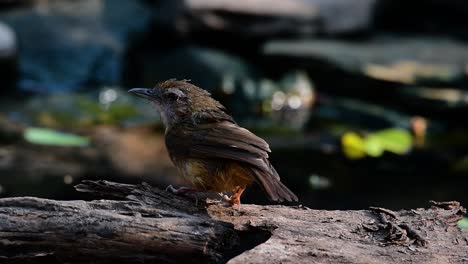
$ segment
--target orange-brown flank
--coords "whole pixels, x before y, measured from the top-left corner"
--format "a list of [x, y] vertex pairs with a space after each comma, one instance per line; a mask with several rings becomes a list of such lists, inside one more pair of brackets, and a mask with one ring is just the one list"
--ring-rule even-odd
[[254, 179], [250, 171], [239, 164], [235, 162], [215, 162], [211, 161], [209, 162], [199, 159], [186, 159], [177, 161], [180, 169], [185, 179], [192, 184], [196, 189], [205, 191], [222, 192], [229, 190], [233, 193], [237, 193], [239, 188], [243, 189], [247, 186], [253, 183]]

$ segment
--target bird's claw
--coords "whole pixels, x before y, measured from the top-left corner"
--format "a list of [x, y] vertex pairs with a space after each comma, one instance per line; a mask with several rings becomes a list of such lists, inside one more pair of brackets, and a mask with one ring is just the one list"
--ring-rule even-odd
[[221, 201], [226, 202], [234, 208], [240, 210], [240, 202], [239, 198], [234, 195], [229, 196], [223, 193], [219, 193], [220, 197], [221, 197]]
[[219, 193], [220, 197], [221, 197], [221, 201], [228, 202], [230, 203], [231, 201], [231, 196], [229, 196], [223, 193]]

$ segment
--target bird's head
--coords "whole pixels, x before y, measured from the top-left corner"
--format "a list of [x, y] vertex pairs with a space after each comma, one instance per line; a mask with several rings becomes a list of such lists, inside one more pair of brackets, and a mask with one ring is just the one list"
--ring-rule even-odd
[[160, 112], [163, 123], [168, 129], [179, 122], [191, 119], [200, 112], [216, 108], [217, 109], [223, 109], [224, 107], [218, 102], [210, 97], [210, 93], [192, 84], [185, 80], [180, 81], [171, 79], [157, 84], [154, 88], [134, 88], [127, 91], [130, 93], [146, 99], [153, 103], [158, 111]]

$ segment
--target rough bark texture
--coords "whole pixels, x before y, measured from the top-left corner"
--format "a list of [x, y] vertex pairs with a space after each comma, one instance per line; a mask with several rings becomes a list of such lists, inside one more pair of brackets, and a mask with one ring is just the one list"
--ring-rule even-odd
[[76, 263], [155, 262], [171, 263], [175, 262], [246, 263], [389, 263], [401, 262], [430, 263], [463, 263], [468, 261], [468, 231], [459, 229], [456, 224], [465, 211], [457, 202], [433, 203], [429, 209], [417, 209], [394, 212], [383, 208], [355, 211], [320, 211], [303, 207], [243, 205], [233, 210], [215, 199], [200, 200], [197, 205], [192, 201], [182, 198], [145, 184], [137, 185], [120, 184], [104, 181], [86, 181], [76, 187], [77, 191], [88, 192], [114, 198], [114, 200], [72, 201], [56, 201], [29, 197], [7, 198], [0, 199], [0, 262], [19, 263], [40, 261]]

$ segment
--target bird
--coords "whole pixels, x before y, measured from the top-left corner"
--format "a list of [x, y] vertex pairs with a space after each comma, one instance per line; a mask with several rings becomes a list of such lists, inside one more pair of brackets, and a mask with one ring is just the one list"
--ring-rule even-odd
[[240, 198], [246, 188], [256, 182], [264, 191], [270, 201], [279, 202], [298, 202], [298, 197], [280, 181], [280, 177], [268, 159], [271, 150], [267, 142], [237, 123], [222, 104], [211, 97], [209, 92], [193, 84], [188, 80], [170, 79], [159, 83], [153, 88], [132, 88], [128, 92], [151, 102], [159, 113], [165, 129], [165, 140], [166, 148], [173, 163], [183, 177], [192, 186], [176, 189], [171, 186], [167, 188], [178, 194], [184, 194], [196, 192], [203, 192], [230, 193], [232, 196], [223, 196], [229, 201], [231, 206], [241, 205]]

